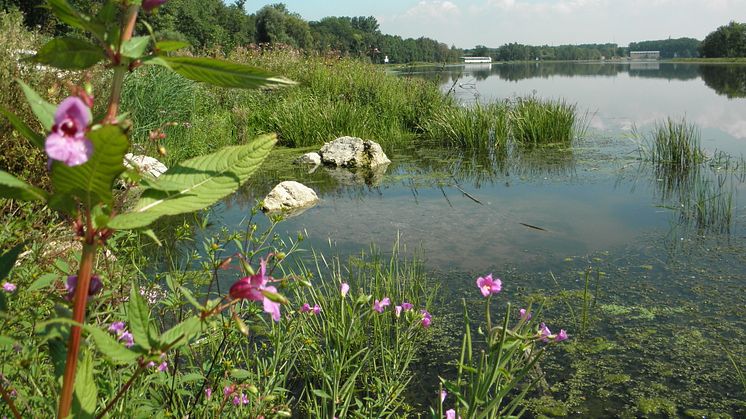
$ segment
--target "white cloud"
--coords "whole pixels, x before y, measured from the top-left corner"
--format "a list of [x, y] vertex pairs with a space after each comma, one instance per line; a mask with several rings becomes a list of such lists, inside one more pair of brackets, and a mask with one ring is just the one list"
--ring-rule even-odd
[[424, 19], [428, 20], [433, 19], [441, 20], [452, 19], [453, 17], [461, 15], [461, 11], [457, 5], [450, 1], [434, 0], [421, 0], [414, 6], [405, 11], [401, 16], [401, 18], [408, 19], [415, 19], [419, 20]]

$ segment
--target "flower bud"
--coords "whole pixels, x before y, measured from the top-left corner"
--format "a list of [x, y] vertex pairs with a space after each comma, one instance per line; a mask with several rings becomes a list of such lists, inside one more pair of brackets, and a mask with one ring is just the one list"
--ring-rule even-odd
[[148, 11], [152, 11], [152, 10], [157, 8], [166, 3], [169, 0], [143, 0], [142, 2], [142, 6], [144, 10]]

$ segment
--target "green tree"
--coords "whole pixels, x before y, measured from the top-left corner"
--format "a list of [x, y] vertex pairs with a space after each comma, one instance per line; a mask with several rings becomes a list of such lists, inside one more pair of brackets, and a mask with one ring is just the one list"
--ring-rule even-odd
[[742, 57], [746, 57], [746, 24], [732, 21], [728, 25], [722, 26], [712, 32], [703, 40], [699, 50], [701, 56], [709, 58], [716, 58], [725, 57], [729, 58]]

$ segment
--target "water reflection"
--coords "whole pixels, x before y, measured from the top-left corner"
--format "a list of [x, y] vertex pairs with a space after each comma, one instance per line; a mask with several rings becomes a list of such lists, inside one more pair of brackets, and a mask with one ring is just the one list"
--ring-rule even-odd
[[724, 95], [730, 99], [746, 97], [746, 66], [738, 65], [718, 65], [700, 66], [699, 69], [700, 74], [706, 85], [714, 90], [720, 95]]

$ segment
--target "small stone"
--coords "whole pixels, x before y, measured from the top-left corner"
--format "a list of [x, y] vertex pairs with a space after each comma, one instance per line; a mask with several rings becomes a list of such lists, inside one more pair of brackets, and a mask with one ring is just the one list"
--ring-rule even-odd
[[167, 171], [167, 167], [158, 160], [152, 157], [143, 155], [136, 155], [129, 153], [124, 156], [124, 166], [129, 169], [133, 169], [136, 167], [144, 174], [156, 179], [162, 174]]
[[321, 156], [317, 153], [313, 152], [309, 152], [298, 157], [295, 161], [296, 164], [305, 165], [309, 165], [316, 166], [321, 164]]
[[298, 182], [292, 181], [284, 181], [279, 184], [264, 198], [262, 210], [269, 213], [281, 211], [287, 212], [310, 207], [316, 204], [319, 199], [315, 191]]

